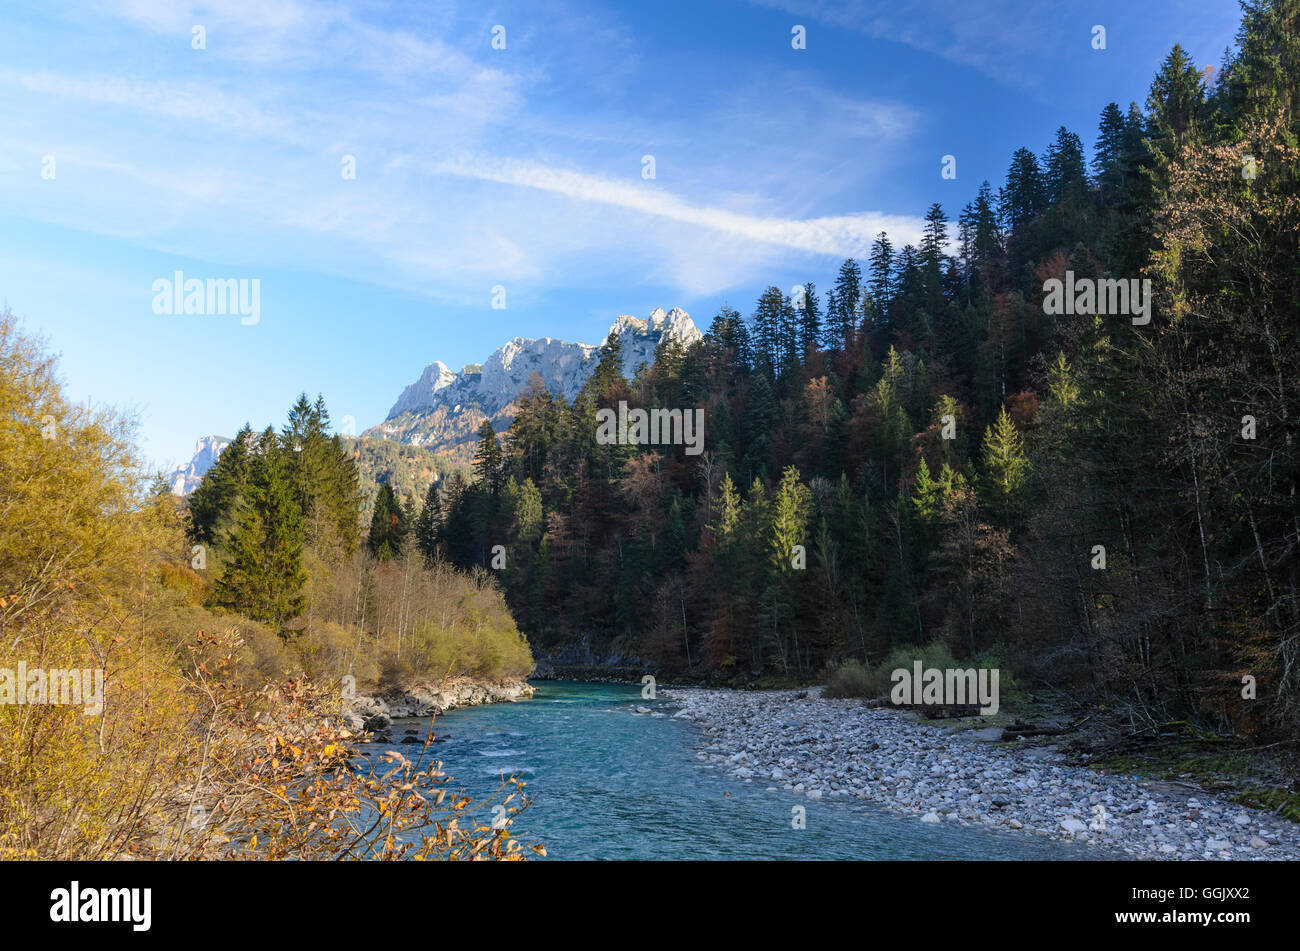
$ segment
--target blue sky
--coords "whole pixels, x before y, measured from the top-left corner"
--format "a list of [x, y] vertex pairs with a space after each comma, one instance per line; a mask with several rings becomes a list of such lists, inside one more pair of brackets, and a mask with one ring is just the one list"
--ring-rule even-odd
[[[1042, 152], [1061, 123], [1092, 144], [1102, 105], [1144, 100], [1153, 72], [1175, 41], [1200, 65], [1218, 65], [1239, 21], [1236, 0], [810, 2], [500, 3], [125, 0], [96, 4], [19, 1], [0, 9], [0, 297], [58, 352], [70, 395], [137, 411], [144, 456], [160, 466], [187, 459], [198, 436], [281, 421], [297, 392], [323, 393], [337, 423], [351, 415], [359, 431], [382, 420], [403, 387], [435, 358], [459, 368], [517, 335], [599, 342], [616, 315], [682, 306], [704, 327], [724, 301], [748, 314], [762, 287], [814, 280], [824, 291], [843, 257], [859, 254], [883, 227], [899, 246], [914, 239], [931, 200], [955, 216], [985, 178], [997, 189], [1016, 146]], [[179, 270], [187, 277], [260, 280], [260, 318], [154, 314], [152, 282]], [[940, 178], [942, 155], [957, 157], [957, 180]], [[793, 26], [805, 26], [807, 49], [791, 49]], [[1091, 47], [1095, 24], [1106, 27], [1106, 50]], [[495, 285], [506, 288], [506, 308], [491, 308]], [[342, 177], [343, 156], [355, 157], [356, 179]], [[643, 179], [643, 155], [654, 155], [655, 179]], [[505, 27], [505, 49], [492, 49], [493, 27]], [[205, 49], [193, 49], [194, 26], [203, 26]]]

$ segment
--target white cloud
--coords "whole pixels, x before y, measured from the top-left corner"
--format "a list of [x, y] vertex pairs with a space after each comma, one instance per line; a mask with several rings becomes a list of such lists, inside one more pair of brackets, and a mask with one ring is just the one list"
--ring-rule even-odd
[[[766, 279], [777, 269], [865, 254], [874, 235], [885, 229], [897, 245], [918, 239], [919, 219], [873, 211], [826, 215], [824, 209], [845, 207], [922, 121], [914, 109], [828, 90], [798, 72], [767, 71], [718, 88], [701, 107], [685, 114], [639, 96], [599, 98], [596, 111], [575, 115], [560, 111], [582, 66], [539, 55], [497, 58], [461, 35], [403, 25], [376, 26], [339, 7], [301, 2], [185, 4], [136, 0], [117, 7], [126, 25], [103, 44], [102, 56], [83, 63], [0, 68], [0, 117], [11, 145], [36, 157], [55, 147], [60, 160], [59, 184], [33, 190], [27, 180], [0, 185], [11, 207], [20, 214], [204, 260], [320, 271], [453, 300], [476, 299], [498, 280], [539, 296], [554, 287], [656, 281], [698, 296]], [[597, 19], [598, 61], [633, 52], [617, 24]], [[171, 51], [157, 61], [126, 56], [141, 42], [141, 29], [176, 41], [143, 40]], [[640, 155], [649, 149], [660, 153], [660, 182], [640, 180]], [[189, 51], [189, 24], [208, 26], [208, 50]], [[339, 159], [356, 155], [357, 180], [340, 179]], [[512, 50], [530, 42], [522, 29], [511, 34]], [[127, 62], [135, 74], [112, 75]]]
[[694, 204], [649, 182], [628, 183], [579, 172], [553, 168], [527, 161], [474, 158], [435, 165], [433, 172], [552, 192], [577, 200], [601, 203], [745, 239], [823, 255], [858, 256], [865, 254], [873, 237], [883, 229], [895, 237], [896, 244], [916, 241], [921, 232], [921, 219], [909, 216], [888, 215], [877, 212], [805, 219], [796, 219], [740, 213], [721, 208]]

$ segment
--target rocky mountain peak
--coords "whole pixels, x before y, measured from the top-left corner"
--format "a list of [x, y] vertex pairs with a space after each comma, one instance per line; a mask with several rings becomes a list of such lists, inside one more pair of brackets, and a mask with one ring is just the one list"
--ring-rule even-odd
[[[457, 375], [439, 360], [428, 365], [419, 379], [406, 388], [390, 410], [388, 420], [407, 414], [427, 413], [438, 408], [477, 405], [489, 417], [513, 402], [534, 372], [538, 373], [551, 391], [572, 400], [598, 361], [599, 345], [568, 342], [550, 337], [534, 338], [516, 337], [492, 353], [481, 365], [468, 366]], [[687, 313], [677, 307], [668, 312], [656, 307], [646, 319], [620, 314], [610, 327], [609, 334], [618, 336], [623, 344], [623, 372], [630, 380], [641, 364], [652, 365], [658, 342], [667, 334], [686, 347], [703, 337]]]
[[179, 466], [168, 475], [171, 494], [178, 496], [185, 496], [196, 489], [203, 476], [216, 461], [221, 451], [229, 445], [231, 440], [223, 437], [215, 436], [204, 436], [197, 441], [194, 454], [188, 464]]
[[[533, 338], [517, 337], [497, 349], [480, 364], [471, 365], [456, 374], [439, 360], [428, 365], [418, 380], [406, 387], [391, 409], [385, 422], [372, 431], [375, 435], [436, 449], [470, 440], [484, 418], [492, 420], [499, 430], [509, 425], [514, 402], [535, 372], [552, 393], [573, 399], [599, 362], [600, 344], [575, 343], [549, 337]], [[614, 320], [605, 339], [612, 334], [622, 343], [622, 372], [630, 381], [641, 365], [652, 366], [659, 342], [667, 335], [686, 347], [702, 338], [702, 334], [684, 310], [656, 308], [644, 319], [622, 314]]]

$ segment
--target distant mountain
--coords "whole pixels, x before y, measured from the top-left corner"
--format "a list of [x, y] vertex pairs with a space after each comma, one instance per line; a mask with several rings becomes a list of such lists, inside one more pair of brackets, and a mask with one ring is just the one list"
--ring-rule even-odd
[[[533, 373], [537, 373], [551, 392], [572, 400], [599, 362], [600, 345], [567, 342], [553, 338], [516, 338], [493, 352], [482, 364], [469, 364], [457, 374], [439, 360], [428, 365], [419, 379], [404, 389], [384, 421], [362, 435], [388, 438], [425, 448], [453, 462], [463, 464], [472, 456], [478, 430], [484, 420], [490, 420], [498, 431], [506, 430], [515, 413], [515, 400]], [[658, 307], [644, 320], [627, 315], [618, 316], [608, 331], [622, 341], [623, 376], [632, 379], [640, 365], [652, 366], [658, 345], [664, 337], [675, 337], [685, 348], [703, 337], [687, 313], [677, 308], [666, 313]]]
[[217, 436], [204, 436], [197, 441], [194, 454], [188, 464], [178, 467], [167, 477], [171, 493], [177, 496], [186, 496], [195, 490], [201, 481], [203, 476], [216, 461], [221, 451], [231, 443], [230, 439]]
[[[482, 421], [490, 419], [498, 432], [506, 430], [515, 414], [517, 397], [535, 371], [553, 393], [572, 400], [598, 364], [600, 345], [518, 337], [493, 352], [482, 364], [468, 365], [457, 374], [438, 360], [427, 366], [419, 379], [404, 389], [384, 422], [367, 430], [358, 437], [343, 437], [344, 446], [357, 462], [363, 493], [363, 521], [367, 523], [378, 484], [391, 484], [401, 500], [413, 499], [419, 506], [429, 485], [458, 470], [467, 475]], [[666, 313], [657, 307], [645, 321], [628, 315], [619, 316], [609, 328], [622, 342], [623, 375], [631, 380], [641, 365], [652, 366], [658, 345], [665, 336], [676, 338], [685, 348], [703, 337], [686, 312], [676, 308]], [[199, 439], [193, 459], [167, 477], [173, 494], [183, 496], [191, 493], [231, 439], [210, 436]]]

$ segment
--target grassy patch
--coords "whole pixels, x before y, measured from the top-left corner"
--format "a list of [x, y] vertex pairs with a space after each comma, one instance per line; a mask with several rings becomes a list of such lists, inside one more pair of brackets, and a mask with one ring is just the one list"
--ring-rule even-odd
[[1279, 788], [1258, 788], [1245, 790], [1229, 800], [1241, 805], [1270, 811], [1293, 822], [1300, 822], [1300, 793], [1291, 793]]
[[1270, 811], [1290, 820], [1300, 822], [1300, 794], [1286, 790], [1293, 780], [1293, 768], [1284, 757], [1264, 755], [1234, 739], [1202, 735], [1165, 743], [1152, 744], [1144, 750], [1093, 759], [1089, 765], [1112, 772], [1166, 781], [1190, 783], [1210, 791], [1229, 794], [1229, 801], [1245, 806]]

